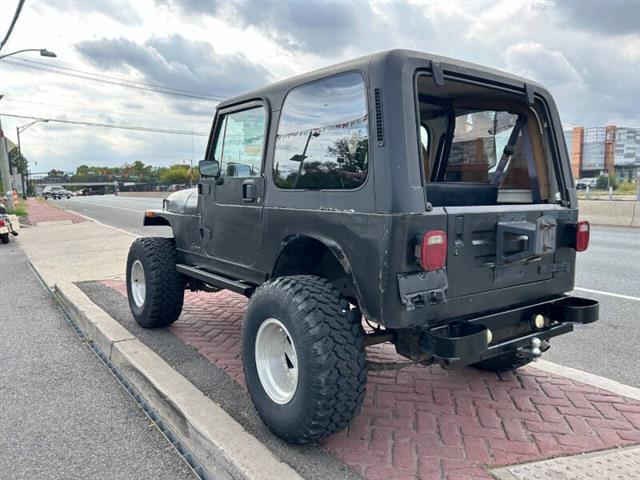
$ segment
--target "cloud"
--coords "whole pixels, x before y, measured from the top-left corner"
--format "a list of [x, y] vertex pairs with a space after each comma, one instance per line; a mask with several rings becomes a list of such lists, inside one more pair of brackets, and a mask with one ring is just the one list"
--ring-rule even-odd
[[76, 50], [84, 60], [101, 69], [121, 71], [133, 70], [141, 74], [146, 81], [168, 87], [200, 93], [206, 95], [223, 98], [251, 90], [270, 81], [272, 76], [267, 69], [248, 60], [244, 54], [228, 55], [218, 55], [207, 41], [191, 41], [179, 34], [174, 34], [167, 37], [152, 37], [143, 44], [124, 38], [106, 38], [83, 41], [76, 44]]
[[518, 74], [538, 81], [542, 83], [557, 86], [568, 84], [580, 84], [583, 80], [581, 76], [566, 58], [562, 52], [545, 48], [542, 44], [533, 42], [525, 42], [509, 46], [502, 55], [508, 70]]
[[48, 2], [46, 5], [51, 8], [60, 10], [66, 13], [72, 12], [81, 15], [96, 13], [110, 18], [124, 25], [138, 25], [142, 24], [142, 19], [131, 3], [127, 2], [91, 1], [87, 2], [68, 0], [59, 0], [55, 2]]
[[609, 36], [615, 36], [640, 33], [640, 2], [629, 0], [610, 0], [606, 1], [556, 1], [556, 8], [565, 17], [562, 23], [568, 27], [593, 31]]
[[279, 1], [254, 2], [246, 0], [235, 1], [179, 0], [156, 0], [161, 4], [180, 12], [186, 17], [204, 15], [216, 18], [241, 28], [253, 28], [261, 32], [285, 50], [291, 52], [302, 52], [323, 57], [338, 57], [346, 50], [372, 51], [391, 48], [412, 41], [404, 34], [420, 32], [424, 36], [430, 29], [430, 21], [422, 14], [423, 8], [418, 4], [396, 2], [389, 4], [379, 3], [328, 1], [293, 2]]

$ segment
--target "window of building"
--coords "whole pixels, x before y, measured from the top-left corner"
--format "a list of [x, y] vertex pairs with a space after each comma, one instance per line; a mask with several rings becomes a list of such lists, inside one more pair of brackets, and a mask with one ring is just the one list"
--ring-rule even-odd
[[245, 177], [260, 176], [262, 169], [262, 161], [266, 115], [263, 106], [226, 114], [222, 117], [214, 151], [214, 159], [220, 163], [221, 175], [227, 177]]
[[286, 189], [356, 189], [364, 183], [368, 169], [368, 124], [365, 89], [362, 77], [354, 72], [322, 80], [296, 88], [288, 94], [283, 106], [276, 139], [273, 168], [274, 183], [279, 187]]

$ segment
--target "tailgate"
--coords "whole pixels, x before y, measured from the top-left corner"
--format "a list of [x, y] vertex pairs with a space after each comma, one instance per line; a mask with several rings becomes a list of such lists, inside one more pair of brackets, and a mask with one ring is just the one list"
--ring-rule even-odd
[[569, 271], [571, 264], [565, 260], [557, 261], [562, 249], [569, 249], [561, 242], [563, 226], [575, 220], [576, 212], [556, 205], [506, 205], [504, 206], [446, 207], [448, 238], [447, 269], [449, 284], [447, 295], [449, 299], [478, 293], [553, 279], [555, 273]]

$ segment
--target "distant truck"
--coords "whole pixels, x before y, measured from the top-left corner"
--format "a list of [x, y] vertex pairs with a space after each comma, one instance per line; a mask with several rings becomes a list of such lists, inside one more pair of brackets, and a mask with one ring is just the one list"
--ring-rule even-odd
[[181, 313], [185, 289], [211, 291], [227, 289], [249, 297], [243, 328], [242, 355], [247, 388], [262, 420], [278, 435], [294, 444], [314, 441], [347, 427], [364, 400], [367, 372], [365, 346], [391, 341], [398, 353], [418, 364], [451, 368], [469, 365], [496, 373], [516, 369], [540, 357], [550, 346], [551, 339], [598, 319], [598, 301], [567, 295], [574, 287], [576, 253], [588, 248], [590, 225], [578, 219], [578, 202], [558, 112], [549, 91], [532, 81], [476, 65], [412, 51], [394, 50], [357, 59], [280, 82], [218, 104], [198, 187], [177, 192], [165, 199], [163, 209], [145, 212], [144, 225], [169, 225], [175, 238], [139, 238], [131, 245], [126, 268], [129, 305], [136, 321], [145, 328], [165, 327], [176, 321]]
[[102, 185], [97, 185], [99, 186], [91, 186], [80, 189], [77, 194], [83, 196], [100, 195], [104, 195], [106, 192], [106, 186]]

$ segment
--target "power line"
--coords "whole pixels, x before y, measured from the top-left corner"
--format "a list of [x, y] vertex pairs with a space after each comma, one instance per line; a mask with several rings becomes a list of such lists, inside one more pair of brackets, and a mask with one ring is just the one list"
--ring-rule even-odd
[[21, 63], [26, 63], [40, 65], [49, 69], [51, 68], [59, 70], [63, 70], [85, 75], [89, 75], [115, 81], [140, 85], [140, 86], [156, 88], [195, 95], [199, 95], [212, 98], [221, 99], [223, 98], [214, 94], [208, 94], [182, 89], [156, 84], [127, 79], [120, 77], [112, 76], [94, 72], [86, 71], [65, 66], [53, 64], [49, 62], [44, 62], [23, 58], [16, 58], [11, 61], [18, 61]]
[[25, 0], [19, 0], [14, 16], [7, 32], [4, 38], [0, 44], [0, 50], [2, 49], [8, 40], [14, 28], [16, 22], [21, 12], [21, 10]]
[[58, 123], [74, 125], [90, 126], [97, 127], [118, 129], [138, 131], [157, 133], [175, 134], [184, 135], [209, 136], [209, 134], [204, 132], [200, 132], [181, 130], [164, 129], [147, 127], [130, 125], [114, 124], [73, 120], [60, 119], [39, 117], [6, 113], [0, 112], [0, 116], [4, 115], [7, 117], [36, 120], [48, 121], [50, 123]]
[[[118, 111], [110, 110], [107, 112], [72, 104], [59, 104], [55, 103], [41, 102], [9, 97], [3, 99], [3, 102], [15, 102], [46, 106], [51, 107], [68, 110], [69, 109], [90, 112], [96, 114], [106, 113], [115, 115], [132, 116], [136, 117], [157, 119], [158, 115]], [[211, 111], [209, 115], [202, 114], [176, 114], [179, 116], [174, 119], [178, 119], [180, 115], [184, 117], [205, 116], [210, 119], [214, 113]], [[163, 118], [167, 119], [169, 118], [163, 114]], [[175, 120], [178, 121], [186, 121], [184, 120]]]
[[37, 65], [26, 64], [15, 60], [10, 60], [4, 59], [2, 62], [21, 67], [39, 70], [91, 81], [125, 87], [139, 90], [165, 94], [184, 97], [201, 100], [216, 102], [220, 101], [221, 97], [205, 96], [203, 94], [189, 93], [184, 93], [180, 91], [176, 91], [167, 87], [157, 87], [137, 85], [125, 80], [120, 81], [110, 80], [103, 78], [98, 78], [91, 76], [83, 75], [71, 72], [63, 71], [48, 67]]

